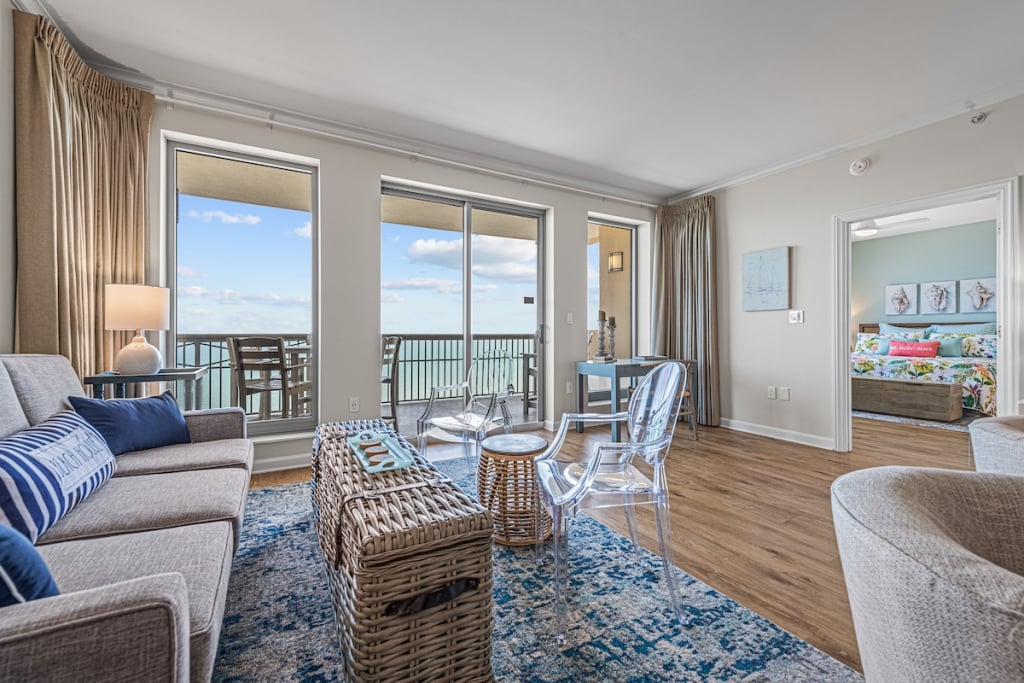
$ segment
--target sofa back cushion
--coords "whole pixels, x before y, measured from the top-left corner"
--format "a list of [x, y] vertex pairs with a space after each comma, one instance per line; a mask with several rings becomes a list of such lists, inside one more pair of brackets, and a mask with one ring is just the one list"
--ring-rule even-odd
[[39, 424], [0, 440], [0, 523], [7, 524], [23, 534], [32, 542], [111, 476], [116, 466], [114, 457], [103, 437], [80, 416], [72, 411], [64, 411]]
[[0, 363], [0, 439], [27, 428], [30, 426], [13, 385], [11, 379], [4, 366]]
[[39, 423], [59, 412], [71, 408], [66, 398], [71, 395], [84, 396], [81, 382], [67, 358], [58, 355], [14, 354], [0, 356], [0, 361], [5, 366], [29, 424], [34, 425]]

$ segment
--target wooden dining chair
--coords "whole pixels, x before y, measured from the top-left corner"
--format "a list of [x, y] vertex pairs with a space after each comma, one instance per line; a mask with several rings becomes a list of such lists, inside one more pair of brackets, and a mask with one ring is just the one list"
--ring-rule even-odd
[[271, 419], [273, 392], [280, 392], [280, 416], [285, 419], [300, 415], [300, 407], [311, 400], [312, 383], [308, 375], [309, 362], [291, 364], [287, 363], [283, 337], [230, 337], [228, 341], [238, 402], [243, 408], [247, 397], [260, 394], [259, 420]]
[[402, 336], [384, 336], [382, 340], [381, 363], [381, 385], [387, 388], [388, 394], [387, 400], [390, 405], [390, 415], [382, 415], [382, 419], [391, 420], [395, 431], [399, 431], [397, 410], [398, 396], [399, 351], [402, 341]]
[[697, 368], [697, 362], [694, 360], [680, 360], [686, 369], [686, 374], [685, 381], [681, 387], [682, 395], [680, 406], [679, 418], [686, 418], [688, 424], [692, 432], [694, 440], [698, 440], [698, 430], [696, 418], [696, 408], [694, 390], [694, 378]]

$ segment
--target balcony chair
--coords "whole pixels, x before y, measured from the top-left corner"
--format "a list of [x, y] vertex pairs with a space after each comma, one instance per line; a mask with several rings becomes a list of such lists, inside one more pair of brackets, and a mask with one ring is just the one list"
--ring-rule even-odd
[[1021, 681], [1024, 670], [1024, 518], [1024, 476], [891, 466], [853, 471], [834, 480], [831, 489], [833, 519], [865, 680], [881, 682], [970, 681]]
[[[653, 504], [665, 579], [675, 613], [680, 623], [685, 623], [675, 579], [664, 461], [672, 441], [687, 371], [686, 366], [674, 360], [659, 365], [646, 375], [631, 396], [627, 411], [614, 414], [564, 414], [558, 431], [549, 448], [535, 459], [536, 471], [542, 502], [553, 518], [554, 580], [557, 639], [559, 644], [565, 644], [568, 574], [568, 522], [578, 512], [589, 509], [624, 506], [635, 555], [640, 561], [640, 548], [633, 505]], [[557, 458], [570, 426], [577, 422], [606, 422], [610, 420], [627, 423], [630, 441], [597, 443], [583, 459], [569, 462]], [[653, 468], [653, 480], [638, 469], [634, 462], [638, 457]], [[536, 549], [538, 562], [544, 537], [538, 536]], [[537, 530], [542, 530], [538, 510]]]
[[309, 362], [288, 364], [283, 337], [230, 337], [228, 342], [238, 402], [243, 408], [247, 397], [260, 394], [259, 420], [270, 420], [272, 411], [271, 400], [272, 392], [281, 392], [280, 408], [281, 417], [285, 419], [301, 415], [300, 408], [311, 401], [312, 382], [308, 377]]
[[382, 419], [387, 419], [392, 421], [395, 432], [399, 431], [397, 407], [398, 399], [398, 385], [399, 351], [402, 341], [402, 336], [384, 336], [382, 340], [381, 363], [381, 384], [387, 389], [390, 406], [390, 415], [382, 415]]
[[[423, 413], [417, 420], [418, 450], [425, 454], [428, 436], [443, 441], [463, 443], [467, 462], [472, 468], [475, 456], [479, 453], [480, 443], [490, 431], [500, 427], [507, 433], [511, 433], [511, 421], [507, 401], [514, 388], [511, 383], [512, 359], [507, 353], [502, 352], [477, 357], [471, 365], [465, 380], [456, 384], [432, 387], [430, 397]], [[447, 415], [453, 403], [461, 407], [456, 412]]]

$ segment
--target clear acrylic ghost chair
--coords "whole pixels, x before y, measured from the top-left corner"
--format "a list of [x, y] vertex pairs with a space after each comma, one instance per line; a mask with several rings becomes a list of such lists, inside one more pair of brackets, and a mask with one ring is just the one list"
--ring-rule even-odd
[[[495, 352], [475, 357], [464, 381], [456, 384], [433, 387], [426, 408], [417, 421], [418, 449], [424, 455], [428, 437], [450, 442], [464, 443], [466, 462], [472, 467], [475, 455], [479, 453], [480, 443], [490, 431], [502, 426], [505, 433], [511, 432], [511, 421], [507, 401], [514, 387], [511, 385], [512, 369], [512, 359], [506, 352]], [[452, 412], [453, 403], [456, 407], [456, 412]]]
[[[671, 443], [678, 415], [687, 368], [679, 362], [671, 361], [659, 365], [647, 375], [633, 393], [626, 412], [612, 414], [565, 414], [551, 446], [535, 460], [539, 489], [543, 505], [551, 514], [553, 523], [555, 610], [559, 645], [565, 643], [568, 578], [568, 522], [576, 513], [588, 509], [618, 506], [624, 507], [635, 554], [640, 557], [634, 505], [653, 504], [665, 579], [677, 619], [685, 623], [674, 574], [668, 498], [664, 462]], [[571, 462], [560, 461], [557, 456], [570, 426], [576, 422], [606, 422], [610, 420], [628, 423], [629, 442], [597, 443], [584, 459]], [[638, 457], [653, 468], [653, 480], [634, 466]], [[543, 536], [538, 536], [536, 549], [538, 562]], [[535, 528], [542, 530], [539, 518]]]

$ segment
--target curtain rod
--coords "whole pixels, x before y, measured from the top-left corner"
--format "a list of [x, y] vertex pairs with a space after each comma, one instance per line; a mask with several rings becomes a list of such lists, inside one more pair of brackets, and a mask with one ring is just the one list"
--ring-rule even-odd
[[223, 106], [180, 99], [170, 95], [154, 93], [156, 100], [173, 106], [179, 105], [265, 124], [270, 128], [279, 127], [329, 138], [355, 145], [379, 150], [419, 160], [423, 160], [529, 184], [561, 190], [621, 203], [652, 209], [657, 208], [658, 204], [631, 199], [594, 191], [550, 181], [498, 170], [381, 143], [366, 140], [280, 118], [272, 113], [265, 115], [243, 112]]

